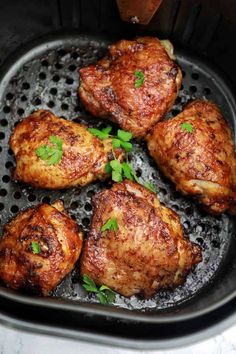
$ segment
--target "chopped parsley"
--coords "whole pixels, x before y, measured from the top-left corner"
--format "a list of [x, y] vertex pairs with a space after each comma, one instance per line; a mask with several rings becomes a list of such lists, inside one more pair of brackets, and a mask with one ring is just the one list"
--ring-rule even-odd
[[118, 229], [118, 225], [117, 220], [114, 216], [113, 218], [108, 219], [106, 223], [101, 227], [101, 231], [103, 232], [107, 230], [112, 231], [117, 231]]
[[97, 297], [99, 300], [101, 304], [107, 304], [112, 302], [113, 301], [114, 301], [116, 294], [115, 292], [105, 285], [103, 285], [98, 288], [93, 280], [87, 275], [83, 275], [83, 282], [84, 282], [83, 286], [86, 291], [96, 293]]
[[156, 189], [153, 183], [149, 182], [145, 182], [144, 185], [144, 187], [150, 190], [151, 192], [156, 193]]
[[56, 164], [60, 162], [63, 154], [62, 147], [62, 140], [58, 137], [54, 135], [49, 136], [49, 140], [52, 145], [42, 145], [35, 150], [36, 155], [47, 163], [47, 165], [51, 165]]
[[41, 251], [40, 244], [37, 242], [33, 241], [32, 243], [31, 241], [31, 247], [33, 254], [39, 254]]
[[109, 133], [111, 132], [112, 128], [111, 126], [108, 126], [100, 130], [96, 128], [89, 128], [88, 131], [95, 136], [102, 140], [108, 139], [110, 137]]
[[139, 88], [144, 82], [145, 78], [143, 72], [139, 70], [136, 70], [134, 74], [137, 79], [136, 80], [134, 84], [135, 89], [136, 88]]
[[186, 131], [188, 133], [192, 133], [193, 131], [193, 127], [191, 123], [183, 122], [185, 123], [181, 123], [181, 127], [182, 131]]

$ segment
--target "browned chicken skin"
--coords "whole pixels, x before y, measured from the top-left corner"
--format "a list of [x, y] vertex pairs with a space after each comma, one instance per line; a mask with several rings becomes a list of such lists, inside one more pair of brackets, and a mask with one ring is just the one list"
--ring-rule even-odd
[[[147, 138], [148, 146], [150, 153], [164, 173], [168, 177], [175, 183], [177, 189], [184, 194], [197, 196], [199, 201], [210, 211], [214, 213], [221, 213], [228, 210], [231, 213], [236, 214], [236, 161], [233, 141], [231, 132], [218, 107], [214, 104], [210, 102], [201, 100], [196, 100], [186, 106], [186, 108], [176, 117], [167, 121], [161, 122], [156, 125], [151, 135]], [[182, 128], [182, 123], [187, 123], [191, 125], [192, 132], [188, 132]]]
[[[81, 275], [87, 275], [100, 285], [104, 284], [121, 294], [127, 296], [142, 293], [146, 298], [152, 296], [158, 289], [176, 286], [183, 283], [191, 268], [201, 260], [200, 248], [183, 237], [183, 233], [179, 218], [172, 210], [161, 205], [155, 194], [138, 184], [124, 179], [122, 183], [114, 184], [110, 190], [105, 190], [97, 194], [93, 199], [94, 211], [91, 228], [83, 250], [81, 261]], [[102, 232], [100, 228], [111, 218], [116, 218], [119, 230], [115, 231], [106, 230]]]
[[[144, 137], [150, 128], [162, 118], [171, 108], [178, 94], [182, 79], [181, 71], [177, 65], [173, 60], [173, 47], [169, 41], [160, 41], [156, 38], [148, 37], [142, 37], [132, 41], [122, 40], [109, 47], [108, 55], [96, 64], [80, 69], [80, 81], [79, 94], [81, 99], [87, 110], [96, 116], [109, 119], [117, 123], [125, 130], [131, 131], [134, 137]], [[135, 87], [135, 83], [138, 79], [134, 74], [138, 71], [144, 75], [144, 81], [139, 87]]]
[[[14, 130], [10, 139], [10, 145], [16, 157], [16, 168], [13, 178], [30, 184], [35, 187], [50, 189], [60, 189], [85, 185], [97, 179], [105, 179], [107, 176], [104, 169], [110, 158], [113, 159], [111, 138], [102, 141], [91, 134], [83, 125], [65, 120], [56, 116], [49, 111], [43, 110], [39, 110], [34, 113], [19, 123]], [[46, 161], [37, 156], [36, 149], [43, 145], [51, 145], [49, 138], [53, 135], [61, 139], [63, 155], [59, 163], [51, 165], [48, 165]], [[122, 158], [123, 154], [121, 150], [116, 149], [116, 158]]]
[[[83, 236], [82, 232], [78, 230], [77, 224], [69, 217], [65, 211], [62, 203], [59, 200], [52, 205], [42, 204], [28, 209], [22, 212], [9, 223], [5, 227], [4, 234], [0, 241], [0, 277], [8, 287], [15, 289], [26, 290], [32, 292], [41, 294], [45, 296], [49, 294], [74, 267], [76, 262], [79, 257], [82, 245]], [[33, 252], [33, 244], [38, 243], [41, 252], [34, 254]]]

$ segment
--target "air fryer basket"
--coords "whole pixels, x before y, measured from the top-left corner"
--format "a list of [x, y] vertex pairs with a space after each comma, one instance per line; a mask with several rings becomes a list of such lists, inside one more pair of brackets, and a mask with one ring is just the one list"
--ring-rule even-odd
[[[40, 202], [51, 202], [59, 198], [63, 200], [66, 208], [84, 230], [88, 231], [92, 212], [91, 197], [100, 190], [110, 186], [111, 182], [102, 183], [98, 182], [83, 188], [59, 191], [51, 191], [37, 190], [25, 185], [11, 181], [11, 171], [14, 166], [14, 159], [8, 145], [10, 133], [19, 120], [40, 108], [48, 109], [65, 118], [91, 126], [103, 126], [106, 122], [92, 118], [84, 109], [80, 103], [76, 92], [79, 82], [78, 68], [97, 61], [106, 51], [107, 45], [117, 39], [127, 36], [127, 28], [131, 37], [138, 33], [172, 37], [179, 47], [176, 51], [178, 61], [183, 71], [183, 85], [169, 118], [177, 114], [189, 100], [200, 97], [212, 100], [220, 106], [235, 135], [236, 117], [236, 108], [232, 86], [218, 68], [191, 51], [191, 38], [196, 38], [197, 48], [206, 54], [208, 45], [217, 33], [222, 20], [221, 15], [215, 16], [206, 30], [202, 42], [198, 43], [197, 28], [198, 20], [204, 22], [200, 2], [189, 9], [185, 1], [166, 1], [147, 29], [143, 26], [134, 27], [120, 22], [115, 7], [102, 0], [99, 7], [98, 2], [71, 1], [72, 10], [62, 1], [50, 1], [51, 11], [54, 26], [62, 27], [81, 26], [83, 30], [94, 31], [96, 24], [101, 35], [81, 35], [79, 31], [62, 31], [31, 42], [22, 49], [17, 49], [0, 68], [1, 81], [0, 92], [0, 156], [1, 160], [0, 181], [0, 228], [22, 209]], [[86, 294], [79, 282], [78, 267], [58, 286], [51, 299], [43, 299], [21, 295], [1, 286], [0, 295], [7, 301], [29, 306], [60, 311], [68, 311], [67, 316], [86, 314], [104, 316], [143, 323], [162, 324], [193, 320], [216, 309], [232, 300], [236, 294], [235, 278], [236, 274], [236, 260], [235, 219], [225, 215], [214, 217], [202, 211], [193, 200], [181, 197], [157, 169], [155, 163], [148, 155], [145, 144], [136, 142], [134, 150], [130, 155], [132, 165], [141, 179], [153, 182], [157, 189], [160, 200], [179, 214], [187, 236], [202, 247], [203, 260], [188, 277], [185, 284], [172, 291], [161, 291], [151, 300], [143, 300], [136, 297], [128, 299], [118, 295], [113, 307], [98, 305], [95, 297]], [[48, 31], [44, 0], [39, 8], [45, 16], [41, 31], [34, 22], [36, 36]], [[108, 37], [106, 33], [110, 14], [116, 11], [116, 16], [112, 26], [112, 35]], [[156, 29], [155, 24], [160, 23], [161, 14], [169, 19], [168, 26]], [[189, 14], [186, 26], [184, 27], [180, 17]], [[26, 1], [29, 10], [36, 16], [34, 6]], [[12, 10], [17, 12], [17, 2], [12, 1]], [[13, 50], [5, 40], [6, 53]], [[218, 59], [225, 56], [220, 46]], [[230, 69], [231, 57], [225, 70]], [[30, 19], [24, 26], [32, 26]]]

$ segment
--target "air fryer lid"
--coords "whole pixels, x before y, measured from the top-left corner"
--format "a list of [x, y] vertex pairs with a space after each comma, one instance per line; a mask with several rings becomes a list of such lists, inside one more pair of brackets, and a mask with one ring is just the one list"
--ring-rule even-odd
[[[102, 37], [73, 35], [49, 37], [42, 41], [34, 43], [16, 55], [8, 65], [2, 68], [2, 84], [0, 92], [1, 153], [3, 167], [0, 172], [2, 181], [0, 193], [1, 199], [1, 227], [22, 209], [41, 202], [51, 202], [59, 198], [63, 200], [66, 208], [84, 230], [88, 231], [92, 213], [91, 197], [100, 190], [109, 186], [111, 182], [105, 183], [98, 182], [83, 188], [64, 191], [51, 191], [37, 190], [25, 185], [11, 181], [10, 175], [14, 164], [14, 159], [8, 145], [9, 135], [18, 121], [36, 109], [50, 109], [56, 114], [87, 125], [100, 127], [106, 123], [88, 116], [81, 105], [76, 93], [79, 82], [77, 69], [97, 61], [106, 51], [107, 46], [110, 41]], [[44, 303], [48, 308], [52, 304], [56, 307], [64, 306], [76, 312], [88, 312], [152, 322], [174, 322], [182, 319], [193, 318], [220, 306], [234, 297], [236, 293], [235, 276], [235, 240], [233, 236], [235, 225], [233, 219], [225, 215], [215, 217], [204, 212], [192, 200], [181, 197], [157, 169], [155, 163], [149, 156], [143, 143], [135, 143], [134, 151], [130, 155], [131, 163], [142, 181], [150, 181], [156, 186], [160, 200], [178, 213], [187, 236], [202, 247], [203, 260], [188, 277], [185, 284], [173, 290], [160, 291], [153, 299], [143, 300], [134, 296], [129, 299], [117, 295], [114, 308], [92, 305], [98, 301], [94, 296], [85, 292], [80, 285], [78, 277], [78, 268], [59, 285], [53, 295], [54, 300], [49, 302], [35, 298], [29, 299], [32, 304]], [[177, 114], [190, 99], [201, 97], [211, 99], [220, 106], [225, 117], [233, 130], [235, 126], [235, 104], [231, 90], [220, 74], [204, 62], [183, 52], [177, 52], [177, 59], [184, 73], [183, 85], [170, 116]], [[13, 295], [9, 291], [8, 296], [18, 301], [24, 301], [20, 294]], [[2, 287], [2, 296], [7, 296], [6, 290]], [[67, 300], [62, 304], [57, 298]]]

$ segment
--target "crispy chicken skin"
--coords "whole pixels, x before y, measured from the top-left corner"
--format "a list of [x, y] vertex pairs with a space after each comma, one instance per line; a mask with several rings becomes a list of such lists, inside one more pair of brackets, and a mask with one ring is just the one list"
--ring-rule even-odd
[[[78, 230], [78, 226], [67, 214], [64, 209], [62, 202], [58, 201], [51, 205], [42, 204], [28, 209], [22, 212], [6, 225], [3, 236], [0, 241], [0, 277], [9, 288], [23, 290], [47, 296], [73, 268], [79, 257], [82, 245], [83, 236], [82, 232]], [[40, 247], [40, 253], [33, 254], [32, 242], [37, 242]]]
[[[125, 130], [132, 132], [133, 136], [139, 138], [144, 137], [150, 128], [162, 118], [171, 108], [177, 96], [182, 80], [182, 75], [180, 69], [173, 59], [173, 45], [168, 41], [160, 41], [156, 38], [148, 37], [142, 37], [135, 40], [122, 40], [110, 46], [107, 56], [102, 59], [95, 65], [90, 65], [79, 70], [80, 78], [79, 96], [88, 111], [89, 111], [95, 116], [109, 119], [117, 123]], [[137, 79], [135, 75], [135, 71], [141, 71], [144, 75], [144, 81], [142, 85], [136, 88], [135, 83]]]
[[[95, 195], [93, 200], [94, 211], [90, 233], [85, 243], [81, 259], [81, 275], [87, 275], [100, 285], [104, 284], [126, 297], [141, 293], [146, 298], [151, 297], [159, 288], [167, 288], [176, 286], [184, 282], [186, 276], [194, 265], [201, 261], [201, 255], [200, 248], [183, 237], [183, 231], [178, 216], [171, 210], [161, 205], [155, 194], [138, 184], [124, 179], [122, 183], [114, 184], [110, 190], [105, 190]], [[118, 231], [107, 230], [101, 233], [101, 227], [112, 217], [117, 219]]]
[[[65, 120], [56, 116], [48, 110], [38, 110], [18, 124], [14, 130], [10, 139], [10, 146], [14, 153], [16, 158], [16, 167], [13, 178], [39, 188], [52, 189], [62, 189], [77, 186], [83, 186], [97, 179], [105, 179], [107, 175], [104, 170], [106, 165], [112, 157], [112, 146], [111, 139], [107, 139], [102, 141], [91, 134], [83, 125]], [[57, 164], [51, 165], [36, 155], [36, 149], [42, 145], [51, 145], [49, 139], [52, 134], [58, 137], [62, 140], [62, 147], [63, 153], [61, 161]], [[116, 158], [122, 158], [122, 150], [116, 150]]]
[[[196, 100], [187, 105], [185, 109], [178, 115], [174, 118], [167, 121], [161, 122], [156, 125], [151, 135], [148, 136], [147, 140], [150, 153], [166, 176], [170, 178], [175, 184], [176, 188], [184, 194], [197, 196], [198, 200], [212, 213], [221, 213], [227, 211], [235, 215], [236, 211], [236, 161], [233, 141], [231, 132], [218, 107], [214, 104], [208, 101]], [[189, 123], [192, 127], [192, 132], [190, 133], [182, 129], [182, 123]]]

